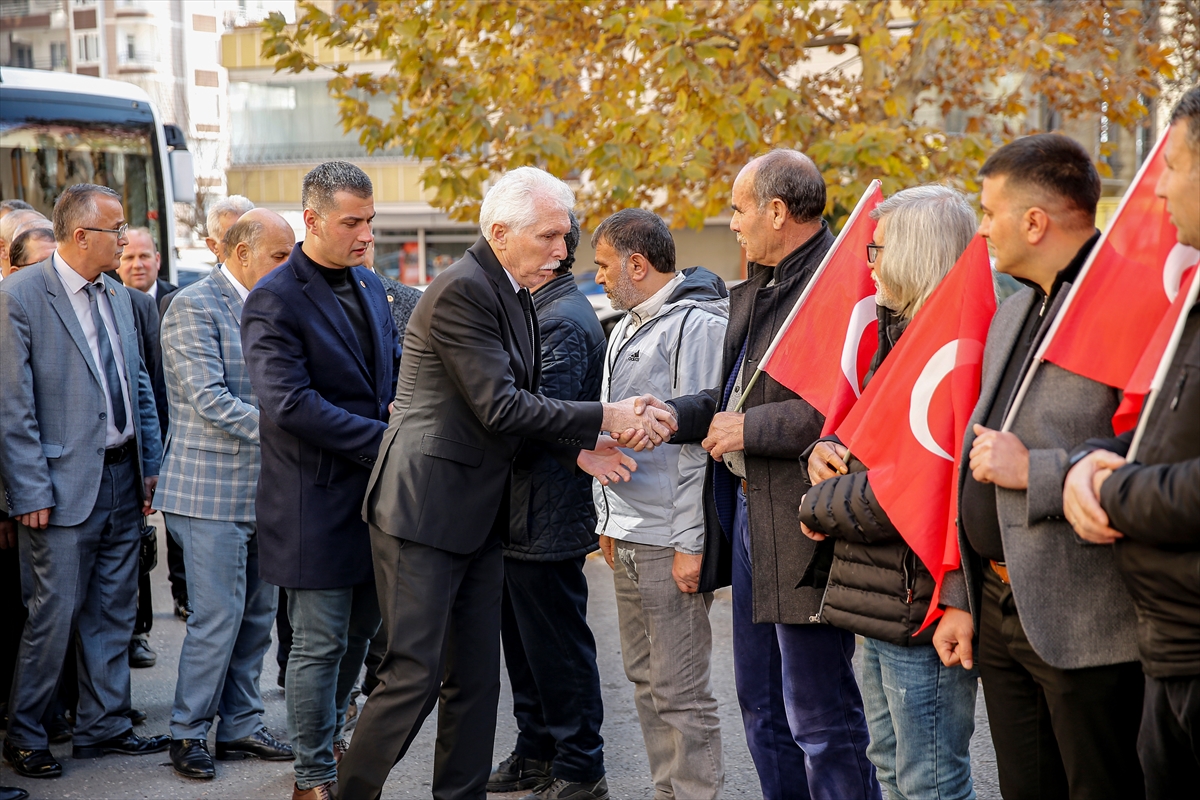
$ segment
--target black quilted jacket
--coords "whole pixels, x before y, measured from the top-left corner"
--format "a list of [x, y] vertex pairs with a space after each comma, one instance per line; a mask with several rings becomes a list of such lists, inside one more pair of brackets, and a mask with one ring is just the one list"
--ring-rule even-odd
[[[581, 556], [599, 548], [591, 486], [592, 478], [579, 470], [569, 472], [534, 440], [526, 440], [514, 464], [511, 500], [510, 541], [504, 548], [505, 557], [533, 561], [555, 561]], [[589, 301], [576, 287], [572, 274], [557, 277], [532, 295], [540, 331], [542, 367], [540, 393], [551, 398], [576, 401], [599, 401], [606, 344], [604, 332]]]
[[[930, 626], [913, 638], [926, 616], [934, 587], [932, 576], [900, 535], [880, 505], [869, 482], [867, 468], [850, 453], [849, 474], [828, 479], [809, 489], [800, 507], [800, 519], [812, 530], [825, 533], [835, 540], [827, 587], [819, 616], [822, 621], [868, 637], [901, 645], [929, 644], [936, 626]], [[880, 338], [878, 351], [863, 385], [868, 382], [881, 362], [895, 345], [907, 324], [880, 306], [879, 320]], [[806, 464], [811, 447], [800, 460]]]

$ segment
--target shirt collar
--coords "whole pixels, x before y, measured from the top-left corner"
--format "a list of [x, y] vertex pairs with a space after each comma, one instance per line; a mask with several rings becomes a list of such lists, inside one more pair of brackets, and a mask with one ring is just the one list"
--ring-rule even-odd
[[664, 306], [670, 295], [684, 278], [683, 273], [676, 273], [675, 277], [670, 280], [653, 295], [629, 311], [635, 322], [639, 325], [656, 315]]
[[515, 293], [519, 293], [522, 287], [518, 283], [509, 270], [503, 268], [503, 271], [512, 286]]
[[244, 304], [248, 296], [249, 292], [236, 278], [223, 262], [220, 266], [220, 270], [224, 276], [228, 279], [241, 299]]
[[[69, 292], [76, 294], [83, 290], [89, 283], [86, 279], [72, 268], [66, 262], [56, 250], [52, 255], [52, 263], [62, 282]], [[101, 273], [93, 283], [103, 287], [103, 277]]]

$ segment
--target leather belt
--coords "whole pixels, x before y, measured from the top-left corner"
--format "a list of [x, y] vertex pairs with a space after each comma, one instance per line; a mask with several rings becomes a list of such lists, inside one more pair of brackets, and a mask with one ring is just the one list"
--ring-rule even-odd
[[106, 449], [104, 455], [104, 464], [107, 466], [122, 463], [135, 455], [136, 451], [136, 437], [135, 437], [118, 446]]
[[994, 560], [989, 560], [990, 568], [1000, 579], [1005, 585], [1011, 585], [1007, 568], [1005, 562], [998, 562]]
[[748, 497], [749, 493], [748, 481], [745, 479], [740, 479], [740, 485], [741, 489], [744, 496]]

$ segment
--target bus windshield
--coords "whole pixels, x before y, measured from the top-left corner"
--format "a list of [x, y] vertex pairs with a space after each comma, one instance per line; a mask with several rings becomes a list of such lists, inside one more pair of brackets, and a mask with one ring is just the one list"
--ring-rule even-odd
[[121, 196], [126, 220], [130, 227], [148, 227], [160, 251], [163, 246], [160, 224], [162, 189], [159, 185], [153, 143], [156, 129], [150, 124], [78, 123], [66, 124], [47, 124], [42, 122], [2, 120], [0, 124], [0, 197], [24, 200], [50, 218], [54, 204], [63, 190], [72, 185], [84, 182], [108, 186]]

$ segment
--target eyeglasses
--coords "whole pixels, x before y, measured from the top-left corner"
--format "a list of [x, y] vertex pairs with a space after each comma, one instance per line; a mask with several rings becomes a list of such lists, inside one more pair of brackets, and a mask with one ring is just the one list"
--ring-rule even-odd
[[118, 239], [125, 238], [128, 228], [128, 224], [124, 224], [116, 229], [107, 229], [91, 227], [85, 227], [81, 226], [80, 229], [97, 232], [115, 233]]
[[884, 250], [884, 246], [871, 243], [867, 245], [867, 260], [869, 264], [873, 264], [877, 262], [879, 251]]

